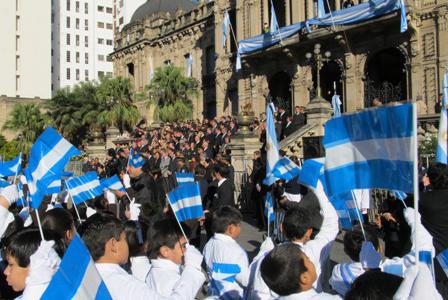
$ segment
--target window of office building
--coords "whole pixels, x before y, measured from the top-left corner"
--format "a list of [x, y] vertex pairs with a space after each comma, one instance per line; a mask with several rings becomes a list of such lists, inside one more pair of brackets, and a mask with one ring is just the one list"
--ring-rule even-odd
[[88, 28], [88, 19], [85, 19], [85, 29], [87, 32]]
[[98, 12], [103, 12], [104, 10], [104, 6], [98, 6], [97, 10], [98, 8]]
[[79, 13], [80, 9], [80, 5], [79, 1], [76, 1], [75, 6], [76, 12]]
[[66, 54], [66, 62], [70, 62], [70, 51], [67, 51]]
[[66, 17], [66, 28], [70, 28], [70, 17]]
[[113, 13], [113, 9], [110, 7], [106, 7], [106, 13], [112, 14]]
[[104, 61], [104, 55], [98, 55], [98, 60], [100, 61]]
[[106, 42], [106, 43], [108, 46], [112, 46], [113, 44], [113, 40], [109, 40], [109, 38]]
[[102, 38], [98, 38], [98, 44], [103, 45], [104, 43], [104, 39]]
[[100, 78], [104, 77], [104, 71], [98, 71], [98, 78]]
[[80, 61], [80, 53], [78, 52], [76, 52], [76, 63], [79, 63]]
[[107, 56], [106, 59], [107, 62], [112, 62], [112, 58], [109, 56]]
[[66, 71], [66, 79], [69, 80], [70, 80], [70, 68], [67, 68]]
[[70, 41], [71, 43], [70, 38], [70, 34], [66, 34], [66, 45], [70, 45]]
[[85, 64], [88, 64], [89, 62], [89, 57], [88, 53], [85, 53]]
[[88, 7], [88, 3], [86, 1], [84, 8], [85, 15], [86, 13], [87, 15], [89, 11]]
[[76, 46], [80, 46], [80, 36], [78, 35], [76, 35]]
[[66, 0], [66, 10], [69, 11], [70, 11], [70, 0]]
[[88, 81], [89, 79], [89, 74], [88, 70], [85, 70], [85, 81]]
[[88, 36], [85, 36], [85, 47], [88, 47]]
[[98, 28], [104, 28], [104, 23], [102, 22], [98, 22], [97, 25]]
[[111, 23], [107, 23], [106, 26], [106, 28], [111, 30], [112, 28], [113, 30], [113, 24]]
[[80, 21], [79, 18], [76, 18], [76, 29], [79, 29], [80, 25]]
[[124, 18], [122, 17], [120, 18], [119, 19], [119, 25], [122, 25], [124, 22]]
[[110, 77], [113, 75], [112, 72], [107, 72], [106, 75]]
[[80, 80], [80, 70], [78, 69], [76, 69], [76, 80]]

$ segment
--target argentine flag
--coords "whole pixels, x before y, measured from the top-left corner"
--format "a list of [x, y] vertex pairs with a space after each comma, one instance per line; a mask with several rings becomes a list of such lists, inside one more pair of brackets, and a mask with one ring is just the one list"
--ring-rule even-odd
[[323, 189], [326, 193], [325, 177], [324, 172], [325, 158], [317, 158], [313, 159], [309, 159], [304, 161], [299, 177], [299, 182], [304, 185], [316, 189]]
[[267, 218], [268, 222], [273, 222], [275, 219], [275, 215], [273, 205], [273, 200], [270, 192], [269, 191], [266, 195], [265, 210], [265, 214]]
[[270, 0], [271, 2], [271, 12], [270, 29], [270, 34], [273, 35], [277, 35], [280, 31], [280, 30], [277, 19], [275, 11], [275, 8], [273, 3], [272, 0]]
[[55, 179], [49, 184], [47, 189], [45, 193], [45, 195], [50, 195], [57, 194], [61, 191], [61, 187], [62, 183], [61, 179]]
[[204, 216], [204, 214], [200, 192], [199, 183], [186, 183], [179, 186], [172, 191], [168, 195], [168, 199], [175, 215], [179, 222], [191, 219], [196, 219]]
[[448, 164], [448, 120], [447, 111], [448, 89], [448, 72], [444, 76], [444, 81], [443, 94], [442, 107], [440, 116], [438, 136], [438, 142], [436, 154], [436, 161], [443, 164]]
[[106, 179], [101, 179], [101, 184], [105, 189], [112, 190], [125, 191], [125, 188], [121, 182], [117, 175], [115, 175], [111, 177]]
[[227, 300], [234, 299], [242, 299], [242, 295], [235, 288], [236, 277], [241, 271], [239, 264], [221, 263], [213, 262], [211, 273], [211, 279], [208, 293], [210, 297], [211, 296], [217, 296], [221, 299]]
[[227, 10], [224, 11], [224, 16], [222, 26], [222, 47], [225, 48], [226, 48], [227, 40], [227, 38], [229, 34], [230, 18]]
[[269, 103], [266, 109], [266, 148], [267, 156], [266, 175], [266, 179], [262, 182], [268, 185], [272, 185], [277, 179], [272, 173], [275, 165], [279, 159], [279, 150], [275, 128], [275, 123], [274, 116], [275, 108], [273, 103]]
[[76, 235], [65, 253], [58, 270], [54, 275], [47, 288], [40, 299], [47, 300], [58, 299], [62, 300], [69, 299], [85, 299], [108, 300], [112, 298], [93, 261], [88, 250], [79, 236]]
[[16, 158], [10, 161], [8, 161], [0, 163], [0, 177], [3, 177], [14, 176], [20, 173], [21, 169], [22, 160], [21, 156], [21, 152]]
[[191, 173], [180, 173], [176, 172], [175, 174], [178, 185], [184, 184], [187, 183], [194, 183], [194, 175]]
[[28, 166], [24, 173], [27, 180], [33, 208], [38, 208], [42, 200], [49, 185], [53, 182], [55, 178], [60, 178], [63, 173], [65, 166], [71, 158], [80, 154], [81, 152], [61, 136], [55, 129], [50, 127], [45, 130], [39, 137], [33, 145], [31, 149]]
[[85, 175], [73, 178], [67, 181], [66, 182], [67, 189], [73, 200], [74, 204], [79, 204], [103, 194], [103, 189], [99, 179], [97, 173], [92, 171], [85, 174]]
[[327, 193], [331, 196], [357, 189], [370, 189], [374, 188], [412, 192], [413, 188], [414, 147], [416, 142], [414, 133], [413, 114], [414, 107], [412, 103], [394, 106], [384, 107], [351, 114], [331, 119], [326, 123], [325, 134], [323, 141], [326, 150], [325, 165], [325, 181]]
[[438, 254], [436, 257], [441, 267], [445, 273], [448, 278], [448, 249], [445, 249], [445, 250]]
[[273, 171], [273, 175], [278, 178], [281, 179], [288, 181], [296, 177], [300, 174], [300, 168], [293, 162], [287, 157], [282, 157], [275, 165]]

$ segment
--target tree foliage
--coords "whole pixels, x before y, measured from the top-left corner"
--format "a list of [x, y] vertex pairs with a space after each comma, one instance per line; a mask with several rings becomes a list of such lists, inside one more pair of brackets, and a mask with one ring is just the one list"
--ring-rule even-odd
[[17, 143], [14, 145], [17, 151], [28, 152], [34, 142], [37, 138], [43, 131], [49, 122], [45, 115], [41, 113], [39, 105], [27, 103], [23, 104], [19, 103], [14, 106], [12, 113], [9, 118], [4, 124], [3, 129], [8, 129], [16, 132], [18, 135]]

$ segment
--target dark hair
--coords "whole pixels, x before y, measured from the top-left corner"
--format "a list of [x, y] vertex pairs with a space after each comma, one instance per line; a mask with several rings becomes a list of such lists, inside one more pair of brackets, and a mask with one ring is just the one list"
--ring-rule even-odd
[[200, 164], [198, 164], [195, 168], [195, 175], [201, 176], [205, 176], [206, 174], [206, 168]]
[[428, 168], [427, 174], [428, 178], [429, 176], [430, 182], [433, 186], [435, 190], [447, 189], [448, 187], [448, 169], [446, 165], [439, 163], [437, 163], [432, 165]]
[[260, 267], [261, 276], [270, 289], [281, 296], [285, 296], [300, 292], [301, 288], [299, 283], [299, 279], [302, 273], [306, 272], [307, 270], [304, 263], [304, 254], [298, 245], [291, 243], [285, 243], [274, 248], [263, 260]]
[[[344, 251], [350, 258], [352, 260], [359, 263], [360, 259], [359, 256], [364, 238], [362, 231], [359, 225], [356, 226], [354, 226], [353, 230], [345, 233], [344, 240]], [[379, 247], [379, 241], [378, 236], [373, 228], [372, 228], [364, 224], [364, 231], [366, 236], [366, 240], [371, 242], [376, 249], [380, 248]]]
[[146, 241], [146, 234], [142, 234], [147, 232], [148, 227], [144, 222], [127, 221], [124, 225], [124, 231], [125, 231], [129, 249], [129, 258], [136, 256], [147, 255], [144, 251], [144, 245]]
[[361, 275], [352, 283], [351, 288], [346, 294], [344, 299], [349, 300], [392, 300], [401, 283], [403, 279], [402, 277], [386, 273], [376, 270], [367, 271]]
[[15, 215], [13, 221], [8, 224], [0, 240], [0, 248], [3, 249], [8, 243], [10, 237], [15, 233], [23, 229], [24, 225], [24, 221], [22, 219], [19, 215]]
[[221, 163], [214, 165], [214, 173], [219, 173], [222, 177], [227, 178], [229, 177], [229, 172], [230, 174], [229, 168], [225, 165]]
[[[9, 256], [14, 258], [17, 262], [20, 267], [25, 268], [29, 266], [30, 262], [30, 257], [36, 252], [40, 245], [42, 240], [39, 229], [35, 228], [25, 229], [26, 230], [19, 231], [14, 234], [8, 239], [8, 243], [4, 252], [4, 259]], [[53, 247], [57, 254], [62, 258], [66, 249], [66, 245], [63, 239], [60, 239], [58, 234], [53, 231], [49, 230], [45, 230], [43, 233], [45, 238], [47, 241], [51, 240], [55, 241], [55, 245]]]
[[44, 216], [42, 221], [42, 225], [43, 229], [47, 229], [52, 230], [58, 234], [61, 239], [66, 239], [66, 232], [70, 230], [75, 227], [75, 223], [73, 217], [70, 212], [62, 208], [55, 208], [46, 212]]
[[150, 237], [148, 237], [150, 244], [149, 256], [151, 259], [155, 259], [158, 257], [159, 253], [161, 247], [166, 246], [172, 250], [183, 235], [181, 230], [178, 224], [175, 220], [171, 219], [165, 219], [159, 221], [154, 224], [149, 232]]
[[236, 225], [240, 224], [243, 218], [241, 213], [236, 208], [229, 206], [222, 206], [213, 212], [212, 219], [212, 223], [211, 228], [213, 233], [224, 233], [231, 224]]
[[312, 228], [312, 222], [310, 213], [305, 209], [301, 207], [294, 207], [286, 211], [285, 216], [283, 222], [283, 226], [285, 237], [290, 241], [298, 240], [303, 238], [307, 230]]
[[119, 241], [121, 232], [123, 232], [124, 228], [123, 224], [114, 216], [110, 214], [103, 212], [99, 212], [90, 217], [86, 221], [80, 228], [79, 232], [82, 238], [91, 254], [94, 261], [96, 261], [100, 258], [105, 254], [105, 246], [108, 241], [113, 238]]

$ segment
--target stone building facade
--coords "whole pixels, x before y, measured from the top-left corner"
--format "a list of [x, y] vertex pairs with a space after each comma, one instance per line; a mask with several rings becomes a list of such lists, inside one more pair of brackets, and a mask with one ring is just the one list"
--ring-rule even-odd
[[[137, 91], [143, 91], [150, 80], [151, 70], [169, 62], [184, 67], [189, 54], [193, 57], [193, 75], [199, 82], [200, 94], [194, 101], [195, 117], [237, 113], [241, 105], [247, 101], [251, 102], [256, 113], [264, 112], [266, 95], [270, 95], [278, 103], [290, 110], [296, 105], [306, 105], [316, 95], [316, 67], [306, 59], [306, 52], [312, 52], [317, 42], [323, 51], [331, 51], [331, 56], [320, 71], [322, 96], [329, 101], [335, 92], [341, 96], [343, 112], [351, 112], [370, 106], [374, 98], [378, 98], [384, 102], [401, 101], [412, 99], [422, 99], [419, 114], [433, 114], [435, 102], [442, 90], [443, 75], [448, 65], [448, 34], [447, 30], [448, 12], [448, 0], [436, 0], [406, 1], [409, 30], [400, 34], [400, 11], [356, 24], [323, 28], [313, 28], [311, 34], [304, 30], [274, 46], [242, 57], [242, 70], [235, 72], [236, 41], [259, 35], [270, 22], [270, 0], [217, 0], [191, 7], [185, 7], [185, 1], [171, 0], [176, 10], [148, 11], [147, 15], [139, 7], [139, 18], [133, 19], [115, 39], [115, 50], [111, 55], [115, 74], [133, 78]], [[285, 26], [315, 17], [317, 13], [317, 0], [272, 0], [280, 27]], [[222, 23], [225, 9], [229, 12], [234, 31], [227, 40], [226, 45], [222, 45]], [[355, 5], [369, 0], [328, 0], [326, 11], [342, 9], [348, 5]], [[153, 5], [157, 0], [150, 0], [141, 7]]]

